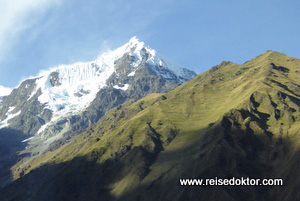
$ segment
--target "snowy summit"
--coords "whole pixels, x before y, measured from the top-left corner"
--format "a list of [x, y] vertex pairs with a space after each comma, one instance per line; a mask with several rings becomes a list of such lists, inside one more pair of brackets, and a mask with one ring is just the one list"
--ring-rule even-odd
[[[37, 90], [41, 88], [42, 94], [38, 99], [40, 102], [46, 104], [46, 107], [53, 111], [56, 117], [60, 117], [64, 115], [77, 112], [85, 107], [93, 100], [100, 89], [106, 86], [106, 81], [115, 71], [114, 67], [116, 61], [126, 54], [128, 54], [136, 59], [134, 61], [131, 65], [136, 68], [142, 64], [147, 64], [153, 66], [153, 70], [160, 76], [166, 79], [173, 79], [174, 74], [182, 82], [190, 79], [195, 75], [188, 72], [177, 64], [165, 58], [139, 40], [135, 37], [132, 37], [128, 43], [117, 49], [100, 55], [95, 61], [84, 63], [77, 63], [70, 65], [62, 65], [45, 72], [38, 76], [36, 83], [36, 89], [29, 98], [33, 97]], [[53, 79], [59, 80], [56, 86], [53, 86]], [[135, 70], [128, 75], [129, 76], [134, 76]], [[120, 89], [126, 89], [129, 87], [121, 88]], [[55, 79], [54, 76], [58, 76]]]
[[[33, 115], [34, 121], [28, 122], [33, 127], [26, 127], [31, 136], [37, 132], [33, 132], [29, 131], [38, 129], [38, 133], [46, 132], [48, 127], [63, 119], [65, 120], [83, 111], [91, 105], [100, 91], [108, 88], [119, 91], [118, 93], [126, 93], [121, 100], [124, 101], [128, 98], [133, 97], [131, 94], [138, 93], [146, 93], [151, 88], [159, 86], [160, 85], [153, 85], [153, 80], [146, 83], [146, 77], [136, 83], [132, 81], [136, 79], [138, 70], [142, 68], [147, 68], [151, 75], [141, 74], [138, 76], [154, 76], [162, 79], [157, 83], [171, 82], [175, 82], [175, 85], [170, 84], [169, 89], [193, 78], [196, 74], [167, 59], [159, 54], [134, 36], [124, 45], [112, 51], [101, 54], [95, 61], [74, 63], [70, 65], [61, 65], [50, 69], [41, 73], [37, 76], [23, 81], [19, 87], [12, 92], [12, 98], [22, 94], [22, 99], [26, 98], [23, 103], [17, 102], [16, 103], [10, 102], [8, 97], [4, 107], [2, 109], [4, 115], [0, 116], [0, 128], [12, 125], [9, 123], [16, 119], [15, 123], [19, 129], [24, 126], [16, 121], [23, 118], [25, 119], [21, 121], [28, 121], [28, 115]], [[33, 101], [36, 108], [35, 111], [43, 111], [36, 114], [26, 114], [27, 108], [23, 109], [24, 104], [30, 106]], [[161, 92], [160, 87], [148, 92]], [[110, 109], [100, 105], [104, 112]], [[9, 113], [7, 108], [17, 108]], [[138, 86], [142, 91], [136, 92]], [[134, 97], [141, 97], [141, 95], [137, 95]], [[41, 105], [38, 108], [37, 104]], [[105, 94], [102, 99], [106, 97]]]

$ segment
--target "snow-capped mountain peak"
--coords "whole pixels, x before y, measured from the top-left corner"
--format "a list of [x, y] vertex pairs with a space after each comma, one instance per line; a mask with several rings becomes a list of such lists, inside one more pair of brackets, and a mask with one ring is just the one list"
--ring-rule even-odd
[[133, 37], [132, 37], [126, 45], [131, 48], [134, 47], [135, 47], [139, 50], [141, 50], [143, 47], [144, 49], [145, 43], [141, 41], [135, 36]]
[[36, 86], [35, 90], [29, 98], [30, 99], [40, 88], [42, 93], [38, 99], [41, 103], [45, 104], [47, 108], [54, 112], [54, 117], [60, 117], [75, 113], [86, 107], [95, 97], [98, 91], [106, 86], [106, 81], [115, 71], [115, 62], [127, 53], [136, 54], [139, 58], [134, 65], [138, 65], [143, 56], [140, 53], [144, 47], [144, 43], [139, 41], [135, 36], [128, 43], [117, 49], [100, 55], [95, 61], [84, 63], [77, 63], [70, 65], [62, 65], [45, 72], [36, 80]]
[[[115, 71], [115, 62], [126, 54], [133, 58], [131, 65], [134, 69], [142, 65], [148, 65], [157, 75], [169, 80], [178, 79], [182, 82], [192, 78], [195, 75], [190, 73], [186, 76], [186, 70], [177, 64], [165, 58], [139, 40], [135, 37], [132, 37], [129, 42], [114, 51], [110, 51], [100, 55], [95, 61], [83, 63], [77, 63], [70, 65], [62, 65], [45, 72], [36, 80], [36, 88], [28, 99], [32, 98], [37, 91], [41, 88], [41, 94], [38, 99], [41, 103], [46, 105], [46, 107], [54, 112], [54, 117], [59, 117], [75, 113], [86, 107], [95, 97], [98, 91], [106, 86], [106, 81]], [[134, 75], [134, 71], [129, 74]]]
[[[38, 76], [25, 80], [8, 96], [1, 97], [0, 114], [0, 129], [4, 127], [10, 127], [19, 130], [32, 137], [23, 142], [29, 143], [28, 153], [35, 155], [43, 152], [55, 141], [61, 139], [65, 133], [69, 132], [73, 135], [81, 132], [90, 125], [94, 123], [110, 109], [131, 99], [138, 99], [150, 93], [157, 93], [170, 91], [182, 83], [193, 78], [197, 74], [188, 70], [158, 54], [157, 52], [135, 37], [133, 37], [124, 45], [112, 51], [109, 51], [98, 56], [94, 61], [88, 62], [81, 62], [69, 65], [61, 65], [41, 73]], [[12, 112], [11, 108], [15, 108]]]

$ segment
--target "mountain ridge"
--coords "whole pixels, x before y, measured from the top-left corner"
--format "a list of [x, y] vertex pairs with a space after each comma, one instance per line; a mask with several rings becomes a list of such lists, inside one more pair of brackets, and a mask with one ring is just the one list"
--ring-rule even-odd
[[[185, 83], [169, 92], [161, 94], [153, 93], [135, 102], [131, 101], [110, 110], [94, 125], [90, 127], [69, 144], [56, 151], [52, 156], [44, 155], [48, 159], [41, 164], [42, 157], [36, 158], [32, 167], [23, 171], [23, 175], [0, 193], [3, 199], [21, 197], [21, 198], [49, 200], [151, 200], [266, 200], [298, 200], [300, 195], [292, 195], [296, 190], [300, 180], [298, 175], [294, 180], [299, 163], [300, 97], [300, 60], [279, 53], [267, 52], [244, 64], [223, 63]], [[216, 178], [242, 177], [259, 178], [283, 178], [285, 186], [271, 187], [261, 186], [230, 186], [192, 187], [179, 185], [179, 178]], [[11, 193], [20, 186], [24, 187], [23, 192]], [[44, 176], [45, 180], [41, 179], [40, 175]]]

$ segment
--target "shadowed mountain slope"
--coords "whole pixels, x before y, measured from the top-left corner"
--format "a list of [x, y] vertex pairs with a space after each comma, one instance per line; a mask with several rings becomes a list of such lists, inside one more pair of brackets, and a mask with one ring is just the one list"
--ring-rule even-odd
[[[36, 158], [16, 176], [17, 180], [0, 191], [0, 200], [174, 200], [252, 200], [300, 200], [300, 195], [297, 191], [300, 181], [299, 167], [300, 163], [300, 131], [300, 60], [273, 51], [269, 51], [240, 66], [230, 62], [223, 62], [219, 65], [187, 82], [167, 94], [151, 94], [136, 102], [131, 101], [110, 110], [94, 125], [90, 127], [73, 141], [57, 150]], [[179, 178], [216, 178], [224, 178], [284, 178], [284, 186], [180, 186]]]

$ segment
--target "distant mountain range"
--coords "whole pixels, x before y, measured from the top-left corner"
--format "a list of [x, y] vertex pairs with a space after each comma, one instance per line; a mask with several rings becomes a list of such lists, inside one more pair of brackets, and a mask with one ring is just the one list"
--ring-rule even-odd
[[[20, 145], [14, 141], [9, 142], [15, 146], [11, 153], [22, 150], [16, 158], [21, 156], [22, 160], [15, 160], [6, 165], [11, 167], [11, 178], [15, 179], [0, 191], [0, 200], [54, 200], [89, 200], [93, 201], [122, 200], [160, 200], [185, 201], [212, 200], [216, 201], [227, 200], [238, 201], [242, 200], [257, 201], [281, 200], [285, 201], [300, 200], [298, 189], [300, 178], [298, 168], [300, 164], [300, 60], [277, 52], [269, 51], [241, 65], [230, 62], [224, 62], [193, 78], [194, 73], [182, 68], [170, 63], [134, 38], [120, 49], [131, 49], [113, 63], [114, 70], [103, 86], [96, 94], [92, 101], [85, 100], [93, 93], [93, 87], [84, 88], [81, 79], [76, 80], [58, 70], [47, 72], [49, 88], [45, 89], [45, 75], [24, 82], [12, 92], [10, 102], [6, 96], [2, 98], [3, 104], [19, 100], [13, 93], [23, 94], [21, 88], [30, 82], [34, 83], [28, 93], [23, 93], [35, 108], [29, 108], [31, 112], [38, 111], [42, 120], [37, 129], [16, 123], [24, 110], [16, 104], [7, 105], [2, 118], [2, 125], [8, 126], [1, 130], [3, 136], [16, 135], [15, 139], [23, 140], [22, 135], [32, 137], [27, 130], [35, 131], [34, 137]], [[234, 178], [282, 178], [284, 186], [180, 186], [179, 178], [220, 178]], [[86, 70], [84, 76], [92, 81], [97, 75]], [[81, 94], [72, 96], [73, 103], [63, 102], [71, 96], [69, 91]], [[82, 100], [87, 102], [86, 107], [78, 103]], [[70, 84], [75, 87], [65, 93]], [[133, 53], [142, 47], [143, 52]], [[47, 93], [56, 95], [48, 98]], [[36, 146], [40, 151], [34, 152]], [[21, 134], [15, 134], [21, 130]], [[21, 147], [25, 143], [27, 147]]]

